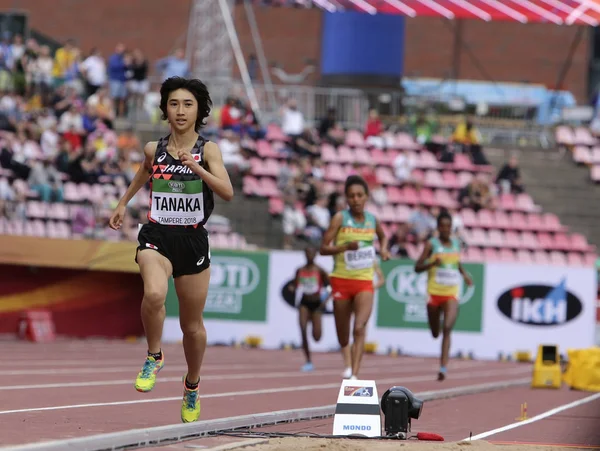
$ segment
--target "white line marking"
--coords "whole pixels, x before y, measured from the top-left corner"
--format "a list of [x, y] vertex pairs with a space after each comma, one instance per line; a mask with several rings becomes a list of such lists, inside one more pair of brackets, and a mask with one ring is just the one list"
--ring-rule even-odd
[[[133, 400], [109, 402], [54, 406], [19, 409], [0, 411], [0, 415], [19, 413], [62, 410], [71, 409], [110, 406], [153, 403], [172, 401], [181, 401], [181, 396], [175, 397], [168, 397], [147, 399], [143, 400], [137, 399]], [[211, 394], [202, 394], [201, 399], [241, 396], [249, 396], [263, 394], [269, 394], [313, 390], [318, 390], [335, 388], [339, 388], [340, 382], [335, 383], [275, 388]], [[433, 380], [430, 374], [404, 378], [394, 378], [377, 380], [378, 384], [391, 383], [426, 382]], [[466, 379], [500, 375], [497, 370], [491, 371], [459, 373], [452, 374], [453, 379]], [[518, 372], [514, 370], [501, 375], [506, 375], [513, 374]], [[525, 372], [521, 368], [520, 373]]]
[[[15, 370], [0, 370], [0, 376], [33, 375], [50, 375], [104, 373], [137, 372], [141, 369], [141, 363], [140, 366], [120, 367], [108, 367], [104, 366], [98, 367], [70, 368], [23, 369]], [[207, 365], [203, 367], [203, 371], [216, 370], [246, 370], [251, 369], [264, 371], [268, 369], [289, 368], [289, 363], [284, 363], [277, 365], [261, 364], [256, 364]], [[475, 361], [471, 362], [462, 362], [455, 368], [463, 368], [484, 366], [484, 363]], [[168, 361], [162, 371], [183, 371], [187, 370], [187, 366], [181, 365], [168, 366]], [[377, 363], [378, 367], [395, 367], [399, 366], [398, 362], [391, 360], [385, 362]]]
[[562, 405], [526, 420], [517, 422], [473, 436], [474, 437], [462, 439], [463, 441], [478, 440], [503, 432], [541, 420], [566, 410], [583, 405], [590, 402], [600, 399], [600, 393], [595, 394], [575, 401], [567, 404]]
[[[300, 378], [330, 376], [337, 376], [341, 374], [339, 369], [333, 370], [325, 370], [303, 373], [299, 371], [289, 372], [272, 372], [233, 374], [214, 374], [202, 376], [202, 381], [217, 380], [262, 379], [274, 379], [295, 377]], [[118, 385], [128, 385], [133, 383], [133, 378], [128, 379], [87, 381], [40, 384], [28, 384], [0, 386], [0, 391], [58, 388], [67, 388]], [[398, 374], [415, 373], [426, 370], [434, 370], [438, 367], [434, 365], [428, 365], [426, 366], [414, 366], [407, 368], [395, 369], [394, 373]], [[390, 365], [381, 366], [363, 369], [363, 373], [379, 373], [383, 370], [387, 370], [386, 366], [392, 366]], [[176, 381], [181, 382], [181, 376], [175, 377], [158, 378], [162, 382], [171, 382]], [[173, 371], [177, 368], [183, 372], [187, 367], [171, 367], [170, 370]], [[467, 369], [468, 365], [464, 365], [459, 369]], [[161, 372], [169, 369], [165, 366]]]

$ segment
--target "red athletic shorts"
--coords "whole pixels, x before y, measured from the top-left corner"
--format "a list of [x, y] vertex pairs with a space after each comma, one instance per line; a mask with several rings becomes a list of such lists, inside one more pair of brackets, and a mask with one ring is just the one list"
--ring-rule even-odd
[[458, 300], [456, 296], [445, 296], [435, 295], [429, 294], [428, 304], [431, 305], [438, 307], [443, 305], [444, 304], [449, 301], [456, 301]]
[[374, 292], [373, 284], [373, 280], [360, 280], [331, 277], [330, 280], [334, 300], [352, 300], [358, 293], [365, 292]]

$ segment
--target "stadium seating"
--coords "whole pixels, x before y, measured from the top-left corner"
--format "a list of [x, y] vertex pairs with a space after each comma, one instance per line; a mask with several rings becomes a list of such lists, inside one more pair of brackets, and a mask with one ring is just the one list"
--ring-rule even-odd
[[[413, 208], [418, 204], [458, 209], [457, 194], [478, 172], [490, 173], [493, 167], [473, 165], [465, 155], [457, 154], [453, 164], [440, 163], [434, 155], [415, 143], [409, 135], [398, 133], [393, 141], [394, 148], [386, 150], [366, 148], [360, 133], [348, 132], [344, 144], [337, 149], [327, 144], [321, 145], [322, 157], [325, 164], [325, 190], [331, 190], [346, 178], [354, 163], [362, 165], [375, 163], [377, 178], [387, 191], [388, 204], [383, 206], [369, 205], [368, 209], [380, 218], [387, 233], [393, 233], [399, 224], [407, 221]], [[596, 247], [589, 245], [584, 235], [570, 234], [556, 215], [542, 212], [540, 208], [528, 194], [504, 194], [499, 196], [496, 210], [481, 210], [477, 212], [464, 207], [459, 211], [465, 227], [464, 234], [468, 246], [465, 251], [465, 260], [470, 261], [496, 261], [550, 264], [591, 265], [595, 260]], [[286, 155], [280, 152], [286, 137], [272, 125], [266, 139], [256, 143], [256, 150], [260, 158], [253, 158], [251, 162], [251, 174], [244, 177], [243, 190], [245, 195], [269, 198], [269, 210], [272, 215], [279, 215], [283, 212], [284, 204], [275, 180]], [[417, 164], [411, 175], [423, 185], [418, 191], [411, 186], [400, 186], [393, 174], [392, 166], [400, 148], [409, 153]], [[574, 139], [592, 144], [591, 136], [580, 131]], [[420, 249], [409, 243], [407, 250], [411, 258], [417, 258]]]

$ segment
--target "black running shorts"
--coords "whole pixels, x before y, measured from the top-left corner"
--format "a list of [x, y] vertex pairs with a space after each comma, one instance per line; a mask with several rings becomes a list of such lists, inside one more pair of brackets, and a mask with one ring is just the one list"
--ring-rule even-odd
[[173, 277], [196, 274], [202, 272], [210, 266], [210, 254], [208, 234], [205, 228], [199, 227], [195, 229], [191, 228], [168, 226], [152, 223], [148, 223], [143, 225], [138, 234], [138, 244], [135, 261], [137, 262], [137, 252], [142, 250], [151, 249], [157, 251], [171, 262], [173, 269]]

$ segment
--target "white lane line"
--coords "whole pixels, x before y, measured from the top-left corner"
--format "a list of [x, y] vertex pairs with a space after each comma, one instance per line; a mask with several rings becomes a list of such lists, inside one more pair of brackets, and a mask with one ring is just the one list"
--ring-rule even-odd
[[[273, 379], [294, 377], [298, 378], [330, 376], [336, 376], [340, 375], [340, 369], [333, 370], [323, 370], [304, 373], [299, 371], [287, 372], [268, 372], [254, 373], [232, 374], [213, 374], [202, 376], [202, 381], [208, 381], [252, 379]], [[59, 388], [66, 388], [123, 385], [128, 385], [133, 383], [133, 378], [127, 379], [72, 382], [65, 382], [41, 384], [30, 384], [10, 385], [0, 386], [0, 391]], [[415, 365], [407, 368], [393, 369], [395, 374], [417, 373], [421, 371], [430, 370], [435, 370], [436, 366], [432, 365], [419, 366]], [[365, 368], [361, 371], [366, 374], [379, 373], [383, 371], [388, 371], [389, 364], [375, 367]], [[160, 377], [159, 382], [172, 382], [176, 381], [181, 382], [181, 376], [177, 377]], [[165, 365], [161, 373], [168, 369], [171, 371], [179, 370], [184, 371], [188, 367], [173, 367], [167, 368]], [[476, 366], [464, 364], [460, 367], [455, 367], [456, 370], [461, 369], [465, 369]]]
[[[141, 400], [139, 399], [124, 401], [93, 403], [30, 408], [9, 410], [0, 411], [0, 415], [34, 412], [63, 410], [94, 407], [127, 405], [153, 403], [173, 401], [180, 401], [182, 396], [157, 398]], [[202, 394], [201, 399], [241, 396], [246, 396], [314, 390], [322, 390], [326, 389], [339, 388], [340, 382], [335, 383], [275, 388], [269, 389], [255, 390], [210, 394]], [[376, 380], [377, 383], [382, 384], [392, 383], [427, 382], [433, 381], [431, 374], [403, 378], [393, 378]], [[499, 376], [498, 371], [487, 371], [483, 372], [453, 373], [453, 379], [468, 379], [489, 376]], [[516, 371], [511, 371], [504, 375], [514, 374]]]
[[502, 427], [478, 434], [470, 438], [463, 439], [463, 441], [478, 440], [516, 428], [536, 422], [559, 413], [563, 411], [583, 405], [596, 400], [600, 398], [600, 392], [592, 395], [558, 407], [549, 410], [543, 413], [526, 420], [512, 423]]
[[[35, 375], [50, 375], [104, 373], [138, 372], [141, 367], [141, 363], [140, 366], [120, 367], [108, 367], [104, 366], [98, 367], [70, 368], [21, 369], [17, 370], [0, 370], [0, 376]], [[289, 363], [273, 364], [256, 364], [241, 364], [219, 365], [207, 365], [202, 369], [207, 371], [212, 370], [257, 370], [282, 369], [289, 368]], [[455, 368], [477, 367], [484, 366], [484, 362], [471, 361], [469, 362], [460, 362]], [[183, 371], [187, 370], [187, 366], [183, 365], [168, 366], [168, 360], [162, 371]], [[398, 367], [402, 366], [399, 362], [391, 360], [377, 363], [378, 367]], [[107, 358], [107, 364], [111, 362]], [[433, 361], [430, 365], [434, 365]]]

